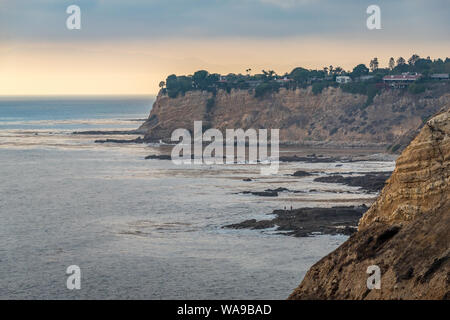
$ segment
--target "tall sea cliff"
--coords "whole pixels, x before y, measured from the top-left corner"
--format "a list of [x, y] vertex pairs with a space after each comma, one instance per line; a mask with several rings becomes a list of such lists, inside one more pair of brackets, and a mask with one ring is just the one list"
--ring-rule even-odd
[[262, 97], [255, 97], [251, 90], [240, 90], [234, 89], [229, 92], [221, 89], [215, 93], [197, 90], [187, 92], [174, 98], [162, 93], [158, 95], [148, 119], [138, 130], [145, 135], [145, 141], [170, 141], [171, 132], [178, 128], [184, 128], [192, 131], [194, 121], [203, 121], [203, 129], [216, 128], [220, 130], [241, 128], [245, 129], [252, 128], [280, 129], [280, 142], [288, 144], [357, 146], [377, 146], [388, 147], [393, 151], [400, 151], [410, 142], [412, 138], [430, 117], [450, 102], [449, 83], [420, 94], [414, 94], [399, 90], [384, 90], [369, 103], [366, 95], [346, 93], [339, 88], [331, 87], [326, 88], [320, 93], [314, 94], [310, 88], [291, 90], [282, 88], [277, 92], [269, 93]]

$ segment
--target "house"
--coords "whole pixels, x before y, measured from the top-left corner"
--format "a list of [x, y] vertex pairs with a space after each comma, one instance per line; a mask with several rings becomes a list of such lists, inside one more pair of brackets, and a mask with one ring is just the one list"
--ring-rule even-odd
[[431, 79], [436, 80], [449, 80], [449, 74], [441, 73], [443, 74], [432, 74], [430, 77]]
[[336, 78], [336, 82], [342, 84], [348, 83], [352, 81], [352, 79], [348, 76], [337, 76]]
[[357, 81], [362, 81], [362, 82], [370, 80], [374, 78], [374, 76], [372, 75], [364, 75], [362, 76], [361, 76], [357, 78], [359, 80]]
[[286, 77], [280, 78], [275, 78], [275, 80], [279, 83], [288, 83], [292, 81], [292, 79], [290, 79], [285, 76]]
[[383, 77], [383, 82], [388, 85], [394, 88], [404, 88], [410, 84], [420, 79], [422, 75], [417, 73], [411, 73], [405, 72], [407, 73], [403, 73], [400, 75], [388, 75]]

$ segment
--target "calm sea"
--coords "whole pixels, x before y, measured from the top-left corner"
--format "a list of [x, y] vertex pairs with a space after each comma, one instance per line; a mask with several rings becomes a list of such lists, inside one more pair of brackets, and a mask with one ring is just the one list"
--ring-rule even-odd
[[[0, 299], [132, 299], [284, 299], [300, 282], [309, 267], [344, 241], [347, 237], [322, 235], [306, 238], [296, 238], [278, 234], [272, 230], [223, 230], [224, 225], [252, 218], [268, 219], [272, 210], [286, 207], [325, 206], [369, 203], [374, 196], [359, 192], [356, 188], [339, 185], [313, 182], [311, 177], [297, 178], [289, 175], [297, 170], [314, 170], [328, 174], [334, 172], [393, 170], [394, 161], [376, 161], [335, 164], [284, 163], [277, 176], [259, 177], [259, 167], [255, 165], [179, 166], [163, 160], [143, 160], [146, 155], [159, 153], [162, 146], [141, 144], [96, 144], [93, 140], [108, 137], [73, 135], [73, 131], [93, 130], [136, 129], [148, 115], [155, 97], [97, 97], [65, 98], [0, 98]], [[316, 191], [297, 194], [282, 193], [279, 197], [271, 199], [238, 193], [245, 190], [257, 191], [279, 187], [288, 187], [295, 190]], [[81, 290], [68, 290], [66, 286], [66, 267], [77, 264], [81, 270]], [[243, 182], [246, 177], [252, 177], [252, 182]]]

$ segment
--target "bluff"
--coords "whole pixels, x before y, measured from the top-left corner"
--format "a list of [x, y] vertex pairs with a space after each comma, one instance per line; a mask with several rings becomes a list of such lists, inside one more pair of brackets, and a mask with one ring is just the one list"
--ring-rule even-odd
[[[360, 220], [357, 232], [338, 248], [311, 267], [301, 283], [288, 299], [450, 299], [450, 132], [450, 111], [446, 109], [426, 122], [418, 135], [402, 153], [397, 161], [395, 170], [375, 202]], [[367, 266], [376, 265], [381, 269], [381, 288], [369, 290], [366, 283], [368, 277]]]
[[205, 129], [213, 127], [223, 131], [228, 128], [280, 129], [280, 142], [288, 144], [361, 146], [389, 146], [393, 151], [400, 150], [410, 142], [412, 136], [428, 118], [450, 102], [450, 84], [445, 84], [420, 94], [413, 94], [398, 90], [384, 90], [367, 106], [367, 96], [348, 93], [334, 87], [325, 88], [321, 93], [314, 94], [311, 88], [291, 90], [282, 88], [277, 92], [269, 93], [262, 97], [255, 97], [253, 91], [233, 89], [229, 92], [220, 89], [216, 94], [204, 91], [189, 91], [172, 99], [166, 94], [159, 93], [147, 121], [138, 129], [144, 136], [144, 140], [149, 142], [170, 141], [171, 132], [178, 128], [184, 128], [192, 131], [194, 121], [202, 121]]

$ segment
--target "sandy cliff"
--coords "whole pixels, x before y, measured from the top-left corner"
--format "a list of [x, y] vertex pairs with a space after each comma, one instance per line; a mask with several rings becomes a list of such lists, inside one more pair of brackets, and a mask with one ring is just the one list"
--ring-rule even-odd
[[[418, 135], [398, 158], [395, 170], [377, 200], [360, 220], [358, 232], [351, 236], [344, 244], [314, 265], [307, 273], [299, 287], [291, 294], [290, 299], [450, 299], [450, 116], [450, 111], [446, 110], [437, 115], [427, 122]], [[366, 281], [369, 275], [365, 272], [370, 265], [378, 265], [381, 270], [381, 289], [367, 290]]]
[[262, 98], [255, 98], [253, 93], [246, 90], [233, 90], [229, 93], [221, 89], [214, 97], [212, 93], [197, 91], [191, 91], [182, 96], [174, 98], [159, 94], [149, 117], [139, 130], [145, 134], [145, 141], [169, 141], [172, 131], [178, 128], [192, 129], [194, 120], [203, 121], [205, 129], [212, 127], [223, 130], [227, 128], [255, 128], [280, 128], [280, 142], [315, 145], [323, 144], [344, 145], [380, 145], [387, 146], [397, 142], [401, 145], [409, 142], [408, 138], [401, 140], [405, 135], [409, 135], [423, 125], [424, 120], [450, 102], [449, 85], [442, 86], [431, 92], [415, 95], [399, 91], [386, 91], [375, 97], [372, 104], [365, 106], [367, 96], [347, 93], [338, 88], [331, 87], [324, 89], [322, 93], [316, 95], [312, 93], [311, 88], [292, 90], [281, 89], [278, 93], [269, 94]]

